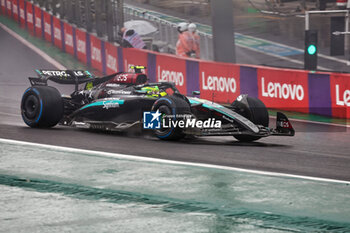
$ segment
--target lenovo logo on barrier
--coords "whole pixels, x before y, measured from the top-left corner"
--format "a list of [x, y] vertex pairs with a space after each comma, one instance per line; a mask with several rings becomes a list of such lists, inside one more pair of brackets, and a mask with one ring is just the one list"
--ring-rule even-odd
[[60, 40], [61, 40], [61, 32], [60, 28], [56, 28], [55, 26], [54, 31], [54, 38]]
[[115, 71], [117, 71], [117, 59], [111, 55], [109, 53], [107, 56], [107, 67], [112, 70]]
[[262, 76], [261, 82], [262, 92], [262, 96], [265, 97], [275, 98], [284, 99], [289, 99], [293, 100], [298, 99], [296, 100], [302, 101], [304, 98], [304, 90], [302, 86], [303, 85], [289, 84], [284, 83], [282, 84], [277, 82], [273, 83], [274, 82], [268, 82], [266, 88], [265, 87], [265, 81], [263, 77]]
[[51, 35], [51, 25], [49, 23], [45, 22], [44, 27], [45, 33], [48, 33], [46, 34]]
[[77, 51], [80, 52], [84, 54], [86, 53], [86, 43], [84, 41], [80, 40], [78, 40], [77, 45]]
[[99, 48], [93, 47], [92, 50], [92, 59], [96, 61], [101, 62], [101, 50]]
[[346, 106], [350, 107], [350, 90], [346, 90], [344, 91], [342, 96], [340, 96], [339, 85], [335, 85], [336, 97], [336, 105], [341, 106]]
[[65, 44], [69, 46], [73, 47], [73, 36], [70, 34], [66, 33], [65, 36]]
[[235, 93], [237, 89], [237, 84], [235, 78], [232, 77], [232, 78], [212, 76], [205, 77], [205, 72], [202, 72], [202, 86], [203, 90], [207, 90], [225, 92], [230, 92]]
[[161, 68], [162, 67], [158, 66], [158, 80], [161, 82], [173, 82], [177, 85], [179, 86], [183, 86], [184, 84], [184, 76], [182, 72], [178, 72], [166, 70], [161, 70]]
[[25, 14], [24, 9], [20, 8], [20, 18], [25, 19]]
[[33, 14], [29, 12], [27, 12], [27, 19], [28, 23], [33, 23]]
[[37, 18], [36, 16], [35, 25], [37, 28], [41, 28], [41, 20], [38, 16]]

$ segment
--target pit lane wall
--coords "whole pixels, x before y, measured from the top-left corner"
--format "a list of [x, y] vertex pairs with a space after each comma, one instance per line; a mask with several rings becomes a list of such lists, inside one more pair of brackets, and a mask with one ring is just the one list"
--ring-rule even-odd
[[314, 72], [286, 69], [279, 69], [261, 66], [245, 65], [211, 62], [193, 59], [185, 59], [170, 55], [157, 53], [145, 50], [127, 49], [119, 47], [115, 44], [107, 42], [90, 33], [64, 21], [26, 0], [0, 0], [1, 5], [0, 13], [17, 21], [20, 26], [27, 29], [31, 34], [49, 42], [63, 51], [70, 54], [83, 63], [106, 74], [122, 71], [130, 71], [131, 65], [143, 65], [147, 67], [146, 73], [148, 74], [150, 81], [174, 81], [182, 94], [192, 95], [192, 91], [201, 90], [201, 98], [223, 103], [231, 103], [239, 94], [248, 94], [262, 100], [268, 108], [315, 114], [350, 119], [350, 74]]

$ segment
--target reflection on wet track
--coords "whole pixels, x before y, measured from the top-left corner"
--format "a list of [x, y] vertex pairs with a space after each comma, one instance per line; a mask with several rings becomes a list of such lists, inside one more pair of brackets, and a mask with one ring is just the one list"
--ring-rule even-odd
[[[257, 232], [283, 232], [298, 231], [307, 232], [324, 230], [338, 232], [350, 231], [350, 207], [344, 204], [350, 202], [349, 186], [345, 184], [329, 183], [296, 179], [265, 176], [214, 169], [111, 158], [90, 154], [67, 152], [63, 150], [50, 149], [1, 142], [0, 147], [0, 187], [1, 191], [0, 198], [3, 219], [2, 230], [21, 231], [28, 229], [37, 232], [43, 232], [65, 230], [79, 232], [96, 232], [97, 229], [110, 231], [116, 228], [121, 232], [134, 231], [146, 227], [142, 232], [166, 231], [171, 229], [171, 232], [194, 232], [208, 230], [215, 232], [242, 232], [246, 230]], [[127, 218], [129, 224], [120, 223]], [[153, 225], [147, 228], [151, 221]]]

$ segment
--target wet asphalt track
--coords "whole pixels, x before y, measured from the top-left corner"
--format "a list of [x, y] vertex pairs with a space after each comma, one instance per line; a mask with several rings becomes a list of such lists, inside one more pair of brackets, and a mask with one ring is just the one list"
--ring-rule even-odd
[[[308, 123], [292, 122], [297, 132], [296, 137], [272, 137], [263, 139], [255, 143], [239, 143], [231, 137], [208, 137], [197, 139], [186, 140], [179, 142], [163, 142], [149, 135], [133, 135], [101, 133], [69, 128], [59, 127], [52, 129], [32, 129], [25, 126], [20, 116], [19, 106], [22, 93], [29, 85], [27, 77], [34, 74], [34, 68], [54, 68], [53, 66], [1, 29], [0, 30], [0, 138], [4, 138], [62, 146], [95, 150], [166, 159], [222, 165], [236, 167], [311, 176], [346, 180], [350, 181], [350, 133], [343, 127], [331, 126]], [[63, 91], [69, 92], [71, 88], [65, 87]]]

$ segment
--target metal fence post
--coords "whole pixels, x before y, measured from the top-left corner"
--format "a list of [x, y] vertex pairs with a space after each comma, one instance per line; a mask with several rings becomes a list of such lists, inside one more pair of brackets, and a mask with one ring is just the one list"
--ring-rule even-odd
[[102, 37], [103, 33], [103, 29], [102, 16], [102, 1], [100, 0], [95, 0], [95, 10], [96, 26], [96, 32], [99, 37]]
[[59, 7], [58, 12], [60, 16], [61, 19], [64, 19], [66, 15], [66, 11], [67, 7], [66, 6], [66, 2], [63, 0], [59, 0]]
[[75, 18], [74, 20], [78, 27], [82, 27], [81, 11], [80, 6], [80, 0], [75, 0]]
[[108, 41], [110, 41], [110, 42], [114, 41], [113, 24], [113, 13], [112, 4], [112, 0], [107, 0], [106, 7], [106, 17], [107, 35]]
[[74, 19], [74, 0], [68, 0], [67, 2], [66, 0], [67, 8], [67, 18], [69, 23], [73, 23], [75, 22]]
[[117, 0], [117, 22], [118, 28], [117, 26], [118, 32], [123, 26], [124, 28], [124, 9], [123, 11], [124, 4], [124, 0]]
[[93, 26], [93, 21], [91, 9], [91, 1], [87, 0], [85, 2], [85, 9], [86, 29], [88, 32], [92, 32]]

